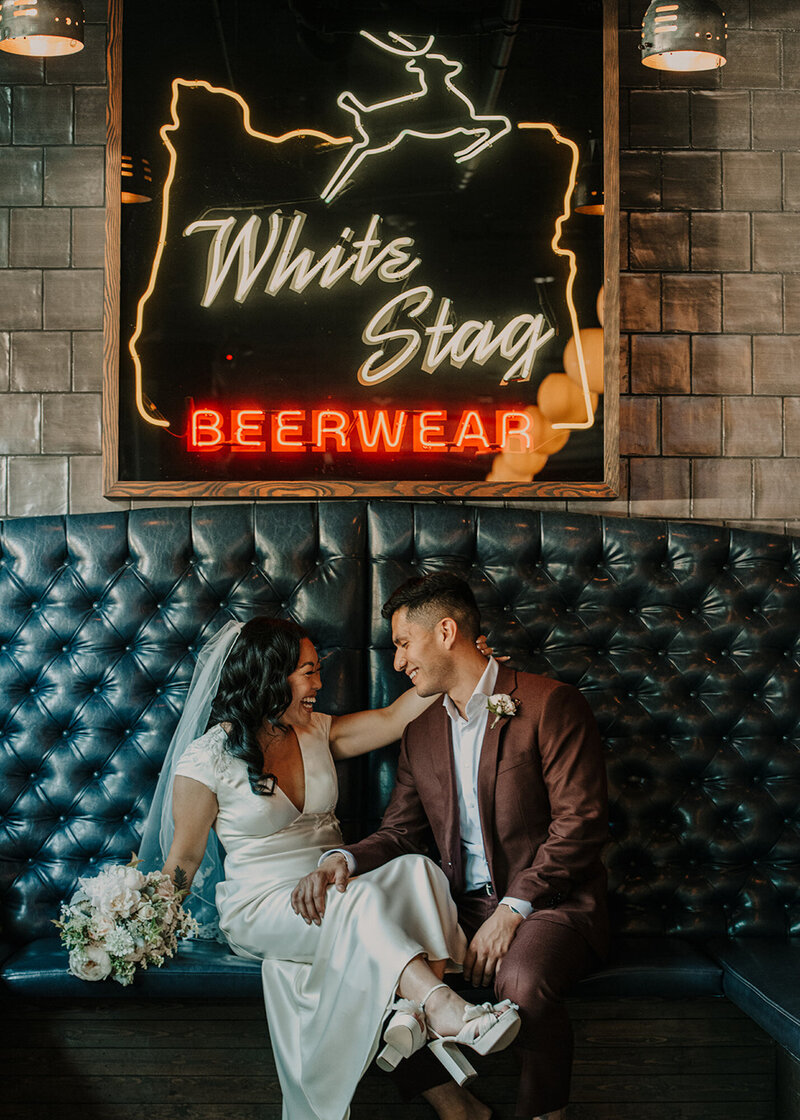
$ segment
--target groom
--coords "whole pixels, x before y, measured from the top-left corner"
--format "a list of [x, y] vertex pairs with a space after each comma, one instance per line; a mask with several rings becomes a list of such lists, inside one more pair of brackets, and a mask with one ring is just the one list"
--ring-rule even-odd
[[[379, 831], [347, 849], [347, 869], [341, 853], [325, 857], [319, 872], [321, 890], [334, 883], [341, 889], [349, 874], [368, 871], [406, 852], [427, 852], [432, 835], [469, 941], [464, 967], [465, 979], [478, 987], [493, 985], [498, 998], [518, 1003], [523, 1026], [516, 1044], [522, 1065], [516, 1112], [519, 1117], [562, 1117], [568, 1101], [573, 1037], [563, 1000], [573, 983], [599, 962], [607, 948], [606, 879], [600, 856], [608, 832], [605, 772], [597, 728], [587, 703], [574, 687], [488, 662], [474, 646], [480, 627], [477, 605], [467, 583], [450, 573], [440, 572], [402, 584], [383, 607], [383, 617], [391, 618], [396, 670], [407, 674], [419, 696], [445, 695], [405, 729], [395, 788]], [[446, 1080], [441, 1067], [424, 1051], [400, 1065], [397, 1074], [405, 1097], [422, 1092], [441, 1115], [475, 1115], [472, 1096]]]

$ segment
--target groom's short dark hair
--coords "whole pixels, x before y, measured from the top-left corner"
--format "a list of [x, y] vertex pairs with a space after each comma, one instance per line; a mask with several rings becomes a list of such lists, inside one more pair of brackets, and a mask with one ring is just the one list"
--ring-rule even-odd
[[480, 613], [474, 596], [468, 584], [453, 572], [439, 571], [425, 576], [409, 579], [397, 588], [382, 607], [382, 617], [389, 620], [397, 610], [406, 607], [410, 618], [429, 620], [432, 627], [443, 617], [452, 617], [465, 636], [474, 641], [480, 633]]

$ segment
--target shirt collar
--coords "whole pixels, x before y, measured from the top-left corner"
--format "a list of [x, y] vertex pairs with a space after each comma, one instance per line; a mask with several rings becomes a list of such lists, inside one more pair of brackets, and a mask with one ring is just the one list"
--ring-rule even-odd
[[489, 697], [493, 695], [497, 679], [499, 664], [493, 657], [489, 657], [487, 665], [466, 706], [467, 714], [467, 721], [463, 720], [458, 710], [448, 694], [444, 695], [443, 704], [451, 719], [466, 722], [475, 717], [475, 709], [483, 712], [483, 707], [478, 708], [474, 702], [476, 697]]

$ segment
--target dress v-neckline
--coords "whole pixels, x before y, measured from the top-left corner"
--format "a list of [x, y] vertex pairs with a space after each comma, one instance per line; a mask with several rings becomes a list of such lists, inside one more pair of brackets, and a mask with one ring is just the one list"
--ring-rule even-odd
[[295, 735], [299, 748], [301, 764], [303, 769], [303, 800], [302, 807], [298, 808], [294, 802], [276, 781], [273, 793], [276, 791], [280, 793], [283, 798], [293, 809], [300, 817], [304, 816], [308, 800], [308, 768], [306, 762], [306, 758], [300, 732], [294, 726], [290, 725], [292, 731]]

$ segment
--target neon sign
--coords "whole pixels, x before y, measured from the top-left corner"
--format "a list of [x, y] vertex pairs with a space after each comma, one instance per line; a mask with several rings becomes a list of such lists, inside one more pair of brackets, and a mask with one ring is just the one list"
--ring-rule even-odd
[[213, 406], [192, 409], [187, 434], [187, 449], [196, 452], [215, 452], [227, 447], [236, 452], [266, 453], [269, 432], [269, 449], [274, 454], [299, 452], [360, 451], [369, 455], [400, 451], [405, 435], [411, 435], [414, 453], [484, 453], [502, 451], [525, 453], [534, 451], [533, 418], [529, 413], [516, 410], [497, 410], [489, 418], [475, 409], [465, 409], [454, 415], [443, 409], [409, 410], [364, 410], [283, 408], [272, 410], [252, 408], [233, 408], [226, 412]]

